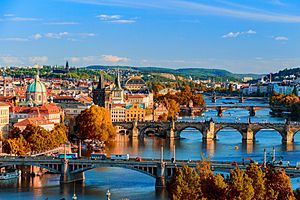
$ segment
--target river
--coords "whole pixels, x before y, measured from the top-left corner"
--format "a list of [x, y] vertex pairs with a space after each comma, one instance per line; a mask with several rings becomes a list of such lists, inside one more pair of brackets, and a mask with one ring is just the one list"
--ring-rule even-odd
[[[281, 145], [281, 135], [273, 130], [265, 130], [257, 133], [255, 142], [250, 144], [243, 143], [241, 134], [235, 130], [229, 129], [220, 130], [217, 135], [218, 140], [213, 142], [207, 143], [202, 143], [202, 134], [198, 131], [194, 129], [186, 129], [181, 134], [181, 139], [173, 140], [167, 140], [162, 138], [150, 137], [145, 137], [142, 139], [131, 140], [126, 136], [118, 136], [116, 143], [109, 151], [113, 153], [128, 153], [132, 156], [141, 156], [147, 158], [159, 158], [160, 154], [160, 145], [164, 146], [164, 155], [165, 159], [170, 159], [173, 155], [175, 145], [177, 159], [200, 159], [201, 152], [205, 157], [209, 157], [213, 160], [224, 161], [241, 161], [242, 157], [250, 157], [260, 163], [263, 159], [263, 151], [265, 147], [270, 159], [273, 146], [276, 151], [276, 155], [278, 159], [288, 160], [293, 164], [300, 160], [300, 134], [296, 134], [294, 143], [290, 145]], [[109, 188], [111, 195], [111, 199], [150, 200], [163, 200], [168, 199], [166, 191], [155, 191], [155, 180], [151, 177], [131, 170], [119, 168], [99, 168], [85, 172], [85, 181], [81, 183], [61, 185], [59, 183], [59, 176], [47, 174], [41, 177], [35, 177], [31, 178], [21, 177], [20, 179], [7, 182], [0, 182], [0, 199], [63, 199], [61, 198], [70, 199], [75, 191], [79, 200], [106, 199], [106, 193]], [[248, 111], [240, 109], [231, 109], [223, 112], [222, 120], [248, 120], [249, 115]], [[285, 120], [278, 118], [274, 118], [269, 115], [269, 109], [257, 110], [255, 117], [251, 117], [251, 121], [281, 122]], [[216, 111], [208, 110], [203, 117], [185, 118], [179, 120], [192, 120], [196, 121], [206, 119], [220, 120], [216, 115]], [[294, 189], [300, 187], [299, 179], [295, 178], [292, 183]], [[258, 101], [246, 101], [245, 104], [251, 104], [256, 105], [264, 103]], [[217, 103], [228, 103], [234, 100], [222, 99]]]

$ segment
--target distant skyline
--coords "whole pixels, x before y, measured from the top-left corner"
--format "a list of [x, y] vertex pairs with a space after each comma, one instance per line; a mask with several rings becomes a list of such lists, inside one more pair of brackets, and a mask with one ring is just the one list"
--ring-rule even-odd
[[285, 68], [300, 67], [300, 1], [285, 0], [154, 0], [14, 0], [1, 0], [0, 5], [0, 66], [38, 65], [64, 65], [67, 59], [71, 66], [107, 65], [151, 66], [177, 68], [210, 68], [225, 69], [234, 73], [267, 73], [277, 71]]

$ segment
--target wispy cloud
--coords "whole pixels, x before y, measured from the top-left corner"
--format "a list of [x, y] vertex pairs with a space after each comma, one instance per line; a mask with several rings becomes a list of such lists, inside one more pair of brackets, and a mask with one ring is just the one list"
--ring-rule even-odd
[[13, 18], [9, 18], [8, 20], [13, 21], [38, 21], [41, 20], [37, 18], [33, 18], [19, 17], [11, 17]]
[[18, 57], [7, 55], [9, 56], [0, 56], [0, 62], [5, 65], [11, 65], [22, 64], [22, 60]]
[[8, 41], [21, 42], [26, 42], [30, 40], [27, 38], [13, 37], [11, 38], [0, 38], [0, 40], [4, 41]]
[[54, 33], [48, 32], [50, 33], [46, 33], [45, 36], [47, 38], [57, 39], [61, 39], [69, 35], [69, 33], [67, 32], [62, 32]]
[[2, 15], [5, 17], [12, 17], [16, 15], [9, 13]]
[[32, 38], [36, 40], [41, 39], [43, 36], [39, 33], [37, 33], [33, 35]]
[[235, 38], [242, 35], [253, 35], [257, 33], [257, 32], [251, 29], [249, 29], [249, 30], [241, 32], [230, 32], [222, 36], [222, 38]]
[[48, 22], [43, 24], [50, 25], [76, 25], [80, 23], [76, 22], [70, 22], [65, 21], [61, 22]]
[[34, 57], [29, 57], [28, 60], [31, 64], [39, 64], [37, 63], [46, 64], [44, 63], [48, 62], [48, 57], [46, 56], [32, 56]]
[[[242, 19], [251, 20], [271, 22], [290, 23], [300, 23], [300, 15], [292, 15], [287, 12], [286, 14], [278, 13], [273, 12], [266, 9], [262, 10], [255, 8], [256, 7], [245, 6], [242, 4], [229, 5], [225, 5], [221, 3], [217, 4], [214, 0], [213, 3], [204, 3], [193, 1], [182, 0], [164, 1], [158, 0], [154, 0], [149, 3], [145, 1], [116, 0], [66, 0], [72, 2], [97, 5], [104, 5], [117, 6], [138, 8], [149, 9], [159, 9], [172, 10], [176, 12], [187, 13], [195, 15], [207, 15], [224, 16]], [[281, 4], [281, 1], [274, 0], [273, 3]]]
[[107, 62], [125, 62], [129, 61], [129, 59], [125, 57], [121, 57], [112, 55], [102, 55], [103, 60]]
[[274, 40], [281, 41], [287, 41], [290, 39], [288, 37], [284, 36], [277, 36], [272, 38], [274, 38]]
[[101, 20], [101, 21], [113, 23], [128, 24], [134, 23], [136, 22], [136, 18], [124, 19], [124, 17], [120, 15], [111, 15], [102, 14], [95, 16]]

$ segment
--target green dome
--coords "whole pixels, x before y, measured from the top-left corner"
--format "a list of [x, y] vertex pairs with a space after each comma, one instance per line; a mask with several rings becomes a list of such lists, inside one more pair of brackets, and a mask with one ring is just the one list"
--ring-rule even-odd
[[37, 75], [35, 79], [27, 88], [26, 93], [46, 93], [46, 88], [44, 84], [39, 80], [39, 76]]

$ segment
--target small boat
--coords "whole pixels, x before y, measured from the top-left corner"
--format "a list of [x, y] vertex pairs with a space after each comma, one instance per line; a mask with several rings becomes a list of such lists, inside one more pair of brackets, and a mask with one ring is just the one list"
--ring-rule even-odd
[[15, 171], [1, 172], [0, 175], [0, 180], [5, 180], [18, 178], [21, 174], [21, 171], [19, 170], [13, 170]]

